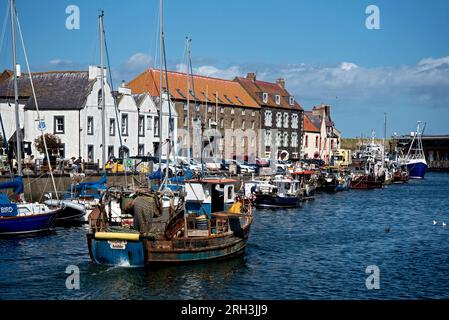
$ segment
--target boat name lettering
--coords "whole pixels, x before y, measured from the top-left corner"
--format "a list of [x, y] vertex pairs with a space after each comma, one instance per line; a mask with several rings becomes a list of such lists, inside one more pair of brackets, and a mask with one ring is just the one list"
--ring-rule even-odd
[[120, 250], [124, 250], [126, 247], [127, 241], [117, 241], [119, 240], [113, 241], [112, 240], [107, 242], [109, 243], [111, 249]]

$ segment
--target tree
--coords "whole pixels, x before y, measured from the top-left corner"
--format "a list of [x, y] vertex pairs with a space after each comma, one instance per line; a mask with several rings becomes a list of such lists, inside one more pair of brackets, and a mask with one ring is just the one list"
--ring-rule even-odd
[[[44, 133], [45, 139], [50, 156], [51, 155], [58, 151], [61, 145], [61, 139], [57, 136], [53, 134], [47, 133], [45, 135]], [[45, 147], [42, 134], [40, 136], [35, 139], [34, 142], [36, 149], [41, 153], [45, 153]]]

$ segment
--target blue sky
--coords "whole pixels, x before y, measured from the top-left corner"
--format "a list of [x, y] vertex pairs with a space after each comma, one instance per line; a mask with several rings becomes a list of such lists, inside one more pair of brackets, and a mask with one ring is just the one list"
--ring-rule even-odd
[[[373, 128], [380, 136], [383, 129], [383, 113], [387, 111], [389, 126], [388, 134], [410, 132], [414, 127], [417, 120], [427, 121], [427, 133], [449, 133], [449, 1], [363, 0], [213, 0], [165, 0], [165, 14], [166, 50], [170, 69], [183, 70], [184, 39], [187, 34], [193, 39], [192, 52], [195, 71], [202, 74], [232, 79], [235, 75], [244, 75], [250, 71], [256, 71], [260, 79], [272, 81], [281, 76], [286, 79], [287, 87], [305, 109], [311, 109], [314, 104], [327, 103], [333, 106], [333, 118], [345, 136], [352, 137], [369, 134]], [[97, 16], [100, 8], [105, 11], [105, 24], [110, 50], [112, 69], [116, 84], [122, 79], [128, 81], [149, 66], [154, 66], [158, 28], [158, 0], [132, 0], [128, 1], [110, 0], [16, 0], [31, 64], [33, 70], [87, 69], [88, 64], [97, 64], [99, 59]], [[372, 3], [380, 8], [380, 30], [368, 30], [365, 26], [365, 8]], [[81, 28], [77, 30], [66, 30], [66, 6], [76, 4], [81, 11]], [[1, 48], [0, 68], [11, 67], [9, 28]], [[1, 0], [0, 14], [3, 27], [7, 0]]]

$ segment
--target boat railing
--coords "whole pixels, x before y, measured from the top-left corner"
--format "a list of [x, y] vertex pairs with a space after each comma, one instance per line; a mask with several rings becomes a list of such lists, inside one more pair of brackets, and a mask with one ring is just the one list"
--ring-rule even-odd
[[187, 237], [209, 237], [213, 235], [217, 235], [229, 232], [230, 230], [229, 215], [225, 213], [220, 214], [216, 213], [209, 217], [203, 216], [191, 215], [186, 218], [187, 226]]

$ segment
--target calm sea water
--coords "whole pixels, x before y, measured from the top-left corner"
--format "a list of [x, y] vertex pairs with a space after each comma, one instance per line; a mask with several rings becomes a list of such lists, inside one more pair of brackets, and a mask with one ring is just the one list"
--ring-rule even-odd
[[[90, 262], [86, 242], [86, 227], [58, 228], [48, 235], [0, 240], [0, 299], [400, 299], [449, 298], [449, 174], [441, 173], [429, 173], [424, 181], [412, 181], [406, 185], [392, 185], [381, 190], [365, 191], [352, 191], [336, 194], [319, 194], [316, 199], [295, 210], [257, 211], [245, 256], [227, 261], [198, 265], [149, 270], [99, 266]], [[67, 275], [65, 271], [70, 264], [80, 268], [80, 290], [67, 290], [65, 284]], [[366, 267], [374, 264], [380, 268], [380, 290], [366, 289]], [[446, 222], [448, 227], [444, 228], [441, 222]]]

